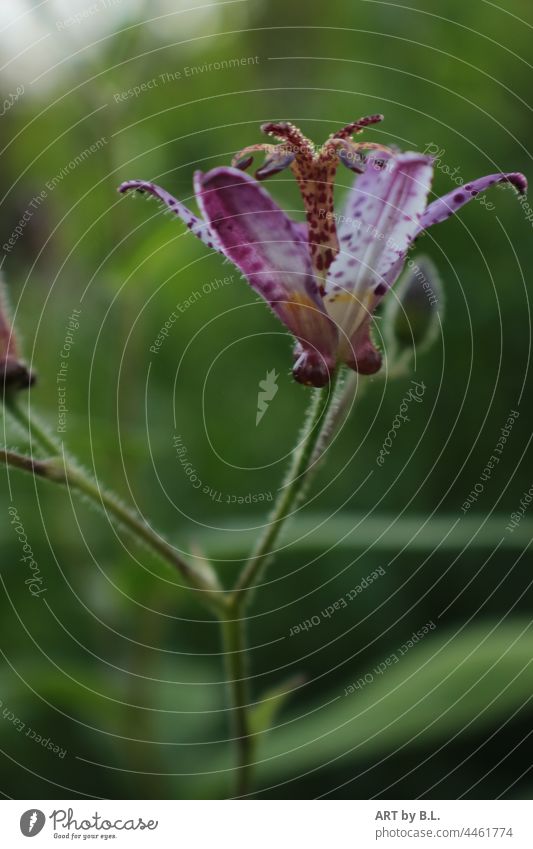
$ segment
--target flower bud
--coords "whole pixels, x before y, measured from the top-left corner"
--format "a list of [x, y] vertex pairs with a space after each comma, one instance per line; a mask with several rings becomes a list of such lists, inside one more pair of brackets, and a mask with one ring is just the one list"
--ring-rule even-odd
[[424, 255], [408, 261], [405, 271], [388, 299], [384, 317], [384, 332], [389, 352], [392, 350], [395, 356], [407, 352], [420, 354], [427, 350], [433, 343], [437, 337], [444, 307], [442, 286], [438, 272], [432, 260]]
[[34, 383], [35, 377], [20, 358], [18, 351], [18, 345], [10, 319], [5, 288], [2, 280], [0, 280], [0, 393], [16, 391], [27, 388]]

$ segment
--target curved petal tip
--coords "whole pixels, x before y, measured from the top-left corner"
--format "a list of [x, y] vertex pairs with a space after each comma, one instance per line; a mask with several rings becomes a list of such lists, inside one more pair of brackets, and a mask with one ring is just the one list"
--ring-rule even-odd
[[528, 187], [528, 183], [527, 179], [523, 173], [517, 172], [513, 172], [505, 175], [508, 182], [510, 183], [518, 190], [519, 194], [524, 195], [527, 193]]
[[117, 188], [118, 193], [125, 193], [125, 192], [133, 189], [136, 190], [144, 191], [148, 190], [148, 186], [151, 185], [145, 181], [137, 180], [132, 180], [121, 183]]

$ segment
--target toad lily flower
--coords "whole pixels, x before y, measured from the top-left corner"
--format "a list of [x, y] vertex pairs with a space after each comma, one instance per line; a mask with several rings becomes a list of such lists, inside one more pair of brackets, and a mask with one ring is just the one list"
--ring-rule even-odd
[[15, 392], [22, 389], [26, 389], [34, 383], [35, 377], [19, 356], [18, 345], [14, 329], [12, 328], [3, 280], [0, 279], [0, 393], [3, 398], [5, 393]]
[[[280, 143], [255, 145], [244, 150], [233, 159], [233, 167], [218, 167], [194, 177], [195, 196], [202, 215], [200, 219], [167, 192], [151, 182], [131, 181], [121, 184], [119, 192], [134, 189], [154, 195], [183, 220], [199, 239], [231, 260], [297, 339], [294, 375], [299, 382], [319, 387], [327, 384], [337, 363], [342, 362], [361, 374], [373, 374], [380, 369], [381, 356], [371, 340], [370, 327], [375, 309], [401, 273], [409, 247], [423, 230], [446, 219], [494, 183], [508, 182], [524, 194], [528, 186], [521, 173], [497, 173], [469, 182], [427, 205], [433, 173], [432, 157], [413, 152], [401, 152], [370, 143], [356, 143], [351, 137], [383, 117], [377, 115], [361, 119], [332, 134], [321, 148], [317, 148], [290, 123], [266, 123], [261, 129]], [[259, 182], [289, 167], [298, 182], [306, 213], [306, 224], [293, 221], [273, 200]], [[334, 180], [339, 161], [358, 174], [353, 188], [349, 191], [343, 214], [334, 213]], [[257, 151], [264, 151], [267, 157], [254, 178], [245, 173]]]

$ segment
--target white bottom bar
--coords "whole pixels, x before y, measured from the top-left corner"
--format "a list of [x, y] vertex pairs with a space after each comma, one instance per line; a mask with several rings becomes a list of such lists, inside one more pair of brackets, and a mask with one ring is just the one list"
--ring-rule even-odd
[[7, 847], [29, 846], [28, 839], [36, 837], [36, 847], [69, 845], [187, 847], [214, 847], [218, 849], [300, 849], [323, 849], [331, 845], [354, 848], [406, 846], [410, 849], [437, 849], [441, 847], [511, 847], [515, 849], [531, 849], [533, 845], [533, 828], [530, 801], [385, 801], [159, 801], [147, 800], [89, 801], [9, 801], [0, 802], [0, 823], [1, 845]]

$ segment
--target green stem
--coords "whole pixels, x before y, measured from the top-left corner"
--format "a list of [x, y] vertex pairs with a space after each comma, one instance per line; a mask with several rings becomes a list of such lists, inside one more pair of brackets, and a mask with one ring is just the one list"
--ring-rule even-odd
[[180, 556], [174, 547], [149, 526], [142, 517], [123, 504], [116, 495], [104, 489], [91, 477], [66, 455], [61, 445], [46, 430], [35, 415], [30, 415], [11, 398], [6, 403], [6, 408], [17, 422], [29, 435], [31, 440], [44, 451], [52, 455], [50, 459], [39, 460], [5, 451], [0, 458], [4, 463], [29, 472], [55, 483], [63, 484], [85, 495], [120, 527], [124, 527], [155, 552], [167, 563], [174, 567], [193, 589], [200, 593], [199, 599], [219, 616], [226, 608], [225, 598], [223, 594], [215, 591], [198, 571]]
[[81, 470], [65, 463], [66, 483], [86, 495], [92, 501], [103, 508], [105, 513], [109, 513], [119, 524], [125, 527], [162, 557], [162, 559], [174, 566], [193, 588], [202, 592], [210, 592], [194, 568], [185, 561], [168, 542], [150, 527], [142, 518], [120, 502], [117, 497], [101, 488], [98, 484]]
[[17, 421], [42, 448], [53, 455], [53, 460], [33, 461], [27, 470], [54, 481], [63, 483], [83, 493], [114, 518], [117, 523], [126, 527], [158, 553], [166, 561], [176, 567], [194, 589], [202, 591], [202, 600], [215, 611], [221, 621], [233, 731], [237, 744], [236, 796], [244, 796], [250, 792], [253, 766], [254, 739], [250, 731], [248, 707], [247, 649], [243, 614], [261, 575], [273, 554], [272, 550], [285, 523], [301, 497], [312, 472], [315, 456], [331, 432], [334, 414], [339, 404], [337, 389], [338, 371], [333, 376], [328, 388], [313, 391], [300, 443], [295, 451], [285, 484], [276, 502], [269, 524], [250, 556], [231, 594], [217, 592], [159, 536], [139, 517], [112, 495], [101, 489], [95, 481], [65, 457], [62, 447], [39, 424], [14, 403], [9, 403], [9, 410]]
[[250, 792], [253, 766], [253, 738], [250, 733], [248, 711], [247, 652], [243, 620], [236, 618], [221, 619], [224, 655], [226, 664], [227, 685], [229, 697], [231, 716], [231, 728], [237, 745], [237, 759], [235, 775], [235, 796], [244, 796]]
[[338, 376], [336, 371], [328, 388], [313, 391], [300, 444], [293, 454], [293, 460], [288, 473], [286, 483], [277, 500], [269, 524], [249, 558], [228, 600], [226, 617], [221, 620], [227, 671], [227, 681], [232, 719], [232, 728], [237, 743], [236, 796], [246, 796], [250, 791], [253, 771], [254, 739], [250, 731], [248, 706], [249, 702], [247, 675], [247, 649], [243, 611], [272, 555], [272, 550], [285, 522], [301, 496], [310, 470], [310, 462], [327, 420], [327, 414], [333, 400]]
[[352, 372], [347, 373], [346, 367], [342, 367], [333, 398], [326, 415], [317, 440], [314, 446], [309, 463], [309, 470], [305, 481], [304, 495], [318, 470], [324, 457], [327, 448], [331, 443], [334, 435], [344, 423], [350, 413], [350, 406], [354, 401], [360, 378]]
[[327, 413], [333, 401], [338, 374], [338, 370], [333, 376], [328, 388], [314, 390], [312, 395], [300, 444], [293, 454], [293, 460], [289, 470], [286, 483], [279, 495], [267, 527], [250, 556], [234, 587], [233, 594], [230, 604], [237, 616], [245, 608], [258, 581], [272, 554], [272, 549], [278, 538], [285, 522], [301, 496], [306, 480], [311, 468], [310, 462], [315, 448], [321, 437], [322, 430], [327, 420]]
[[29, 403], [24, 405], [24, 409], [18, 402], [18, 397], [14, 395], [6, 397], [5, 406], [11, 416], [17, 423], [30, 442], [30, 446], [33, 452], [33, 443], [51, 456], [61, 456], [62, 452], [62, 446], [47, 430], [36, 415], [31, 415], [29, 409]]
[[9, 466], [36, 475], [43, 477], [48, 477], [48, 467], [46, 461], [36, 460], [30, 457], [8, 450], [2, 449], [0, 452], [0, 462], [7, 466]]
[[337, 389], [312, 455], [310, 462], [310, 467], [306, 482], [306, 488], [319, 467], [326, 448], [331, 442], [334, 435], [346, 422], [355, 403], [359, 402], [372, 382], [376, 382], [385, 378], [389, 381], [403, 377], [408, 374], [407, 364], [409, 360], [401, 359], [386, 372], [382, 370], [372, 377], [372, 381], [368, 378], [363, 378], [357, 373], [345, 370], [344, 380], [338, 382]]

